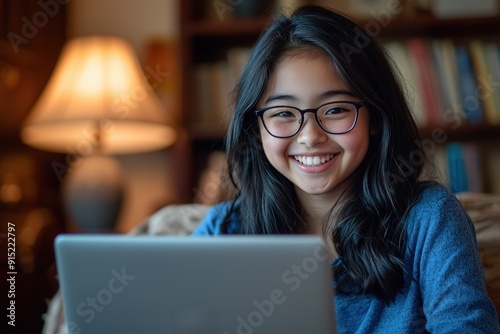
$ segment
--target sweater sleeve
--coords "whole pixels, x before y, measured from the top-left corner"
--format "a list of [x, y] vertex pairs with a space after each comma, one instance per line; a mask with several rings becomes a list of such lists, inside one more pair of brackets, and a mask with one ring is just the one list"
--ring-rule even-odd
[[230, 203], [225, 202], [216, 205], [210, 208], [205, 216], [197, 227], [192, 234], [192, 236], [203, 236], [218, 235], [222, 234], [221, 227], [222, 223], [230, 208]]
[[438, 191], [434, 198], [418, 210], [414, 210], [415, 219], [409, 219], [415, 223], [413, 233], [410, 239], [413, 243], [414, 257], [413, 272], [420, 285], [423, 309], [422, 313], [426, 319], [426, 329], [431, 333], [490, 333], [499, 334], [499, 327], [496, 312], [493, 304], [487, 295], [483, 270], [480, 262], [473, 224], [458, 200], [451, 194], [444, 191]]

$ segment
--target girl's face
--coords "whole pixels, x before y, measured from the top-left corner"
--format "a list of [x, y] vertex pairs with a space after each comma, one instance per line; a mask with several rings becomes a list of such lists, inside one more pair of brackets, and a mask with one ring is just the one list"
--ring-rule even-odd
[[[309, 112], [304, 115], [304, 123], [298, 134], [289, 138], [275, 138], [268, 133], [259, 119], [260, 133], [265, 154], [272, 165], [293, 183], [300, 198], [306, 195], [326, 195], [333, 200], [337, 199], [350, 182], [349, 177], [361, 163], [367, 152], [369, 141], [369, 116], [367, 108], [363, 106], [359, 110], [357, 122], [354, 128], [348, 133], [337, 135], [329, 134], [322, 130], [316, 121], [314, 114]], [[307, 52], [284, 55], [271, 74], [264, 92], [257, 105], [258, 109], [273, 106], [293, 106], [301, 109], [316, 108], [325, 103], [339, 101], [351, 101], [360, 102], [360, 98], [354, 95], [340, 78], [327, 56], [322, 52]]]

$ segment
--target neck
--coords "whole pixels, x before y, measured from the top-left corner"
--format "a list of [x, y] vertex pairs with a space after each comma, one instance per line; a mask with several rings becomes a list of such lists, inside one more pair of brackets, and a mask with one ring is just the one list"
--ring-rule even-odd
[[339, 206], [345, 198], [345, 189], [337, 189], [334, 191], [328, 193], [318, 194], [312, 194], [306, 193], [296, 187], [297, 196], [303, 210], [302, 217], [310, 230], [321, 232], [321, 228], [323, 223], [335, 216], [339, 209]]
[[302, 215], [303, 220], [306, 222], [306, 229], [312, 234], [316, 234], [321, 235], [322, 231], [322, 227], [328, 218], [332, 207], [332, 202], [329, 206], [321, 204], [315, 201], [305, 201], [301, 200], [303, 210]]
[[[335, 224], [337, 214], [342, 203], [345, 199], [344, 194], [345, 191], [338, 193], [323, 194], [313, 195], [305, 193], [297, 189], [297, 195], [302, 207], [302, 217], [305, 223], [305, 225], [297, 232], [304, 234], [311, 234], [323, 237], [333, 259], [337, 257], [336, 250], [330, 235], [323, 235], [323, 228], [324, 224]], [[327, 231], [331, 231], [330, 227]]]

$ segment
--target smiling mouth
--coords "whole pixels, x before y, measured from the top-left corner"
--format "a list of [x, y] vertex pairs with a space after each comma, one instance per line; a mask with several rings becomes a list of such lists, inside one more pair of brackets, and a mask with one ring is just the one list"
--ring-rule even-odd
[[330, 155], [318, 156], [293, 156], [294, 159], [304, 165], [309, 166], [317, 166], [325, 163], [331, 160], [335, 155], [333, 154], [328, 154]]

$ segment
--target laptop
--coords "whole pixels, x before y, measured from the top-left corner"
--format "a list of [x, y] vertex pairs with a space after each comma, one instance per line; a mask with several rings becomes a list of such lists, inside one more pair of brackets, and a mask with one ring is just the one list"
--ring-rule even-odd
[[332, 281], [332, 272], [329, 258], [321, 238], [312, 236], [231, 236], [209, 237], [98, 235], [63, 234], [56, 237], [55, 246], [58, 275], [69, 333], [135, 333], [216, 334], [336, 333]]

